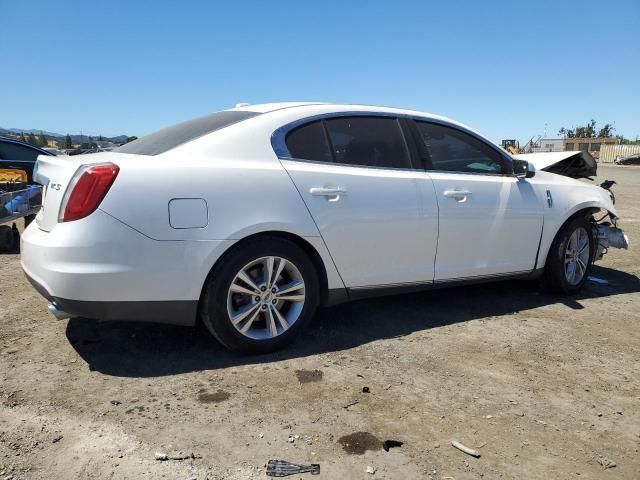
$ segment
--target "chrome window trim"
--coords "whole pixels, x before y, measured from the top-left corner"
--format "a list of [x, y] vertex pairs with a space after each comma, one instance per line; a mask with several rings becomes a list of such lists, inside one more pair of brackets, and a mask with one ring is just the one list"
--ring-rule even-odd
[[[402, 169], [379, 167], [355, 165], [296, 158], [291, 155], [286, 144], [286, 137], [289, 132], [296, 128], [315, 121], [344, 117], [386, 117], [431, 123], [455, 129], [472, 137], [489, 147], [503, 158], [512, 171], [512, 159], [496, 146], [479, 135], [458, 125], [453, 124], [444, 120], [409, 114], [373, 111], [346, 111], [318, 114], [302, 118], [286, 124], [276, 129], [271, 136], [271, 145], [277, 157], [282, 160], [299, 161], [362, 168], [368, 168], [388, 170], [403, 171], [408, 169]], [[430, 169], [412, 168], [408, 171], [422, 170], [429, 172], [467, 174], [476, 175], [505, 176], [512, 177], [513, 173], [503, 173], [461, 172]]]

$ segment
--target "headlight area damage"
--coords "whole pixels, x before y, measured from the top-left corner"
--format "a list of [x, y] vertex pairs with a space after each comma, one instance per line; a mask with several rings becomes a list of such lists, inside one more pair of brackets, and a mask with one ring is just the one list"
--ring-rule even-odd
[[[599, 220], [592, 219], [593, 225], [592, 230], [596, 247], [594, 261], [601, 260], [610, 247], [624, 249], [628, 249], [629, 243], [627, 235], [620, 229], [616, 227], [616, 222], [617, 218], [612, 214], [608, 212]], [[607, 217], [611, 221], [604, 221]]]
[[[597, 162], [588, 152], [580, 151], [568, 151], [564, 152], [535, 153], [514, 155], [516, 159], [525, 160], [534, 165], [536, 169], [576, 179], [586, 178], [590, 180], [597, 175]], [[614, 214], [605, 210], [597, 210], [592, 213], [597, 216], [601, 211], [605, 214], [598, 219], [591, 217], [593, 237], [596, 248], [594, 261], [601, 260], [610, 247], [616, 248], [627, 249], [629, 245], [628, 236], [616, 226], [617, 218]], [[613, 204], [615, 204], [615, 197], [611, 188], [617, 182], [607, 179], [598, 186], [607, 191]]]

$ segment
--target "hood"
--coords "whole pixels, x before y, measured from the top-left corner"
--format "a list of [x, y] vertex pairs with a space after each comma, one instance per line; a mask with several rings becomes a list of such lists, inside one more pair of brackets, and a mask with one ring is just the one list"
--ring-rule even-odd
[[576, 179], [596, 176], [597, 168], [597, 164], [595, 160], [588, 152], [580, 151], [566, 151], [564, 152], [532, 153], [528, 154], [517, 154], [512, 157], [521, 160], [525, 160], [535, 166], [536, 170], [542, 170]]

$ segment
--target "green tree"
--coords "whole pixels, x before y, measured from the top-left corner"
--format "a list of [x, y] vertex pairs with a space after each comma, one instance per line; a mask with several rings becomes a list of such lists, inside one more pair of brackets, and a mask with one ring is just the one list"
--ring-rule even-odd
[[613, 128], [611, 124], [606, 124], [603, 128], [598, 131], [596, 127], [596, 121], [593, 119], [585, 125], [577, 127], [573, 129], [562, 128], [558, 131], [558, 135], [567, 138], [594, 138], [597, 136], [602, 136], [601, 133], [607, 133], [609, 137], [613, 132]]
[[558, 135], [563, 137], [564, 138], [575, 138], [575, 130], [563, 127], [558, 131]]
[[48, 145], [48, 141], [46, 137], [42, 131], [41, 131], [39, 136], [38, 139], [38, 146], [43, 147], [47, 147]]
[[128, 136], [126, 142], [127, 143], [131, 142], [138, 139], [138, 137], [136, 136]]
[[27, 139], [24, 134], [24, 132], [21, 132], [20, 136], [20, 140], [23, 142], [27, 143]]
[[615, 129], [612, 124], [608, 123], [607, 122], [599, 131], [597, 135], [599, 137], [612, 137], [615, 130]]
[[72, 139], [71, 138], [69, 134], [67, 133], [64, 140], [64, 148], [67, 149], [72, 149], [73, 147]]
[[27, 143], [32, 144], [30, 145], [38, 146], [38, 140], [35, 135], [32, 132], [28, 134], [27, 139]]

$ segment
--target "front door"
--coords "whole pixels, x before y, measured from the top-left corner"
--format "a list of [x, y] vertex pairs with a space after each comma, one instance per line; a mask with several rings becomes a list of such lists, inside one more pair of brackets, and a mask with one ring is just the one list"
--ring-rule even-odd
[[429, 152], [433, 169], [428, 173], [432, 180], [439, 208], [439, 235], [435, 266], [435, 282], [505, 274], [529, 272], [533, 270], [542, 231], [543, 213], [543, 204], [527, 179], [519, 179], [506, 173], [506, 159], [498, 152], [478, 139], [460, 130], [426, 122], [416, 122], [420, 134]]
[[308, 124], [289, 133], [286, 142], [292, 159], [282, 161], [314, 219], [341, 276], [347, 287], [363, 287], [415, 283], [431, 283], [434, 275], [434, 262], [437, 238], [437, 208], [432, 184], [421, 167], [413, 168], [399, 121], [394, 117], [337, 117]]

